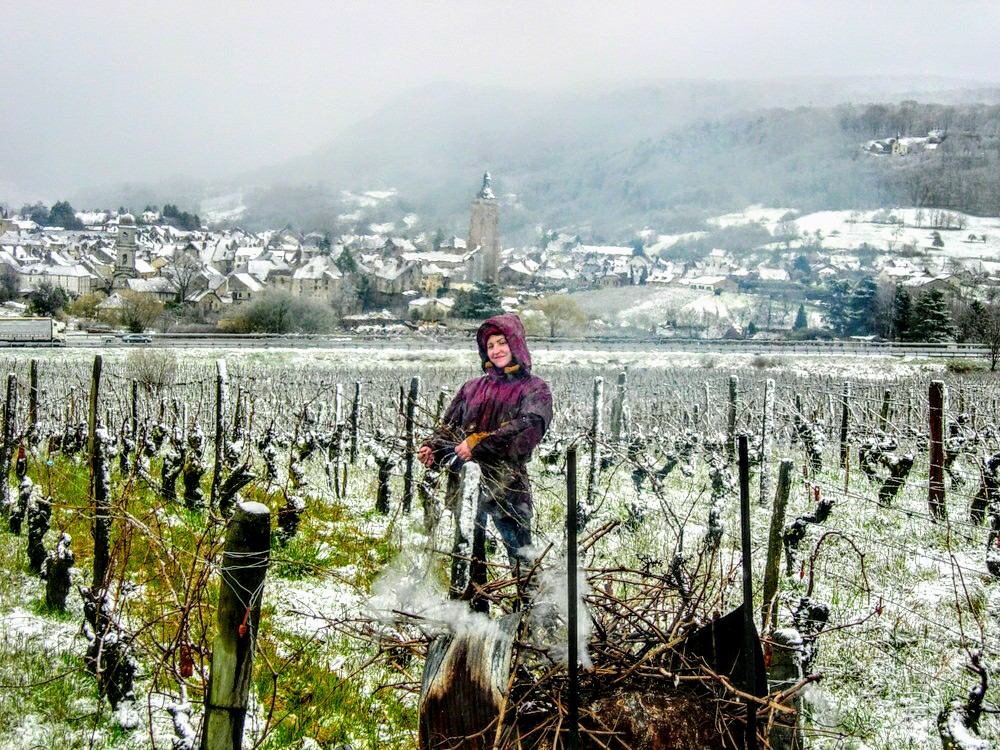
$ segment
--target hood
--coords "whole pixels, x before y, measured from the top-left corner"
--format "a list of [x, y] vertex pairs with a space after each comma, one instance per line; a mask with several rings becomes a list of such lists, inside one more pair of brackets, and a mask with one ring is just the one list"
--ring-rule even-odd
[[486, 351], [486, 344], [488, 335], [492, 329], [498, 329], [505, 337], [513, 358], [516, 363], [520, 365], [523, 372], [530, 373], [531, 367], [531, 357], [525, 341], [525, 332], [522, 324], [518, 316], [514, 314], [504, 314], [487, 319], [479, 328], [476, 337], [482, 366], [485, 371], [492, 371]]

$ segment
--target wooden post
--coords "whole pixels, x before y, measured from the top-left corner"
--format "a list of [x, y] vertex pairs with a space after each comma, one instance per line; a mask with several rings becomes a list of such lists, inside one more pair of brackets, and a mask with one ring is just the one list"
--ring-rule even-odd
[[[759, 647], [753, 616], [753, 587], [752, 583], [749, 472], [748, 435], [742, 433], [738, 438], [738, 459], [741, 515], [743, 596], [743, 650], [745, 670], [745, 685], [752, 691], [757, 682], [755, 656]], [[744, 747], [748, 750], [757, 750], [756, 727], [756, 702], [748, 697], [746, 701], [746, 724]]]
[[600, 475], [600, 464], [601, 460], [599, 443], [603, 428], [602, 418], [603, 410], [604, 378], [599, 376], [594, 379], [591, 428], [589, 445], [590, 463], [586, 502], [581, 515], [588, 519], [593, 511]]
[[411, 379], [405, 411], [405, 455], [403, 493], [402, 507], [404, 513], [409, 513], [412, 505], [414, 490], [414, 484], [413, 480], [415, 459], [415, 410], [420, 384], [420, 376], [415, 376]]
[[624, 371], [618, 374], [616, 395], [612, 406], [610, 430], [611, 434], [611, 443], [619, 449], [627, 439], [628, 427], [627, 382], [627, 372]]
[[35, 441], [38, 437], [38, 359], [31, 359], [29, 366], [29, 380], [28, 409], [29, 439]]
[[470, 601], [473, 611], [488, 612], [489, 600], [477, 595], [477, 589], [487, 582], [485, 539], [485, 528], [477, 522], [481, 476], [480, 466], [474, 462], [465, 463], [460, 471], [461, 494], [454, 509], [455, 533], [452, 551], [450, 598]]
[[210, 491], [209, 506], [214, 511], [218, 506], [219, 491], [225, 459], [225, 416], [228, 395], [227, 388], [227, 369], [225, 360], [218, 358], [217, 363], [215, 426], [215, 451], [213, 472]]
[[[734, 375], [729, 377], [727, 424], [727, 433], [726, 450], [727, 460], [730, 464], [734, 459], [736, 431], [737, 413], [737, 401], [738, 377]], [[763, 454], [761, 458], [763, 464]]]
[[770, 494], [771, 478], [769, 458], [772, 442], [772, 435], [774, 420], [774, 397], [775, 381], [770, 378], [765, 379], [763, 399], [763, 410], [761, 422], [760, 455], [759, 504], [763, 505], [767, 503]]
[[943, 381], [936, 380], [931, 382], [929, 389], [929, 429], [930, 433], [929, 478], [929, 489], [928, 500], [930, 513], [935, 520], [943, 520], [946, 516], [944, 474], [944, 419], [946, 391]]
[[[335, 389], [334, 439], [329, 449], [333, 454], [333, 464], [332, 468], [334, 483], [335, 494], [338, 498], [347, 494], [347, 469], [343, 461], [344, 433], [344, 408], [343, 385], [337, 382]], [[343, 472], [341, 476], [341, 468], [343, 464]]]
[[[94, 447], [94, 441], [98, 423], [99, 395], [103, 365], [103, 358], [101, 354], [95, 355], [92, 370], [92, 376], [89, 400], [88, 423], [88, 455], [92, 456]], [[91, 474], [91, 496], [93, 493], [93, 477]]]
[[131, 400], [130, 423], [130, 435], [133, 445], [137, 445], [139, 428], [139, 383], [137, 379], [133, 379], [131, 383]]
[[357, 457], [357, 445], [361, 400], [361, 381], [356, 381], [354, 385], [354, 393], [350, 418], [350, 464], [355, 464]]
[[886, 434], [889, 432], [891, 410], [892, 394], [889, 389], [884, 389], [883, 398], [879, 416], [879, 427], [880, 431]]
[[848, 451], [849, 404], [851, 393], [851, 386], [849, 380], [843, 384], [841, 417], [839, 459], [841, 468], [846, 468], [848, 460]]
[[0, 508], [5, 514], [13, 507], [14, 502], [11, 496], [11, 490], [9, 478], [14, 451], [14, 440], [16, 417], [16, 377], [15, 373], [9, 373], [7, 377], [6, 395], [4, 404], [2, 446], [0, 446]]
[[793, 466], [793, 460], [785, 459], [780, 464], [778, 483], [769, 532], [766, 563], [764, 572], [761, 619], [763, 629], [769, 625], [773, 629], [777, 623], [777, 615], [776, 600], [782, 548], [782, 535], [790, 489]]
[[91, 472], [93, 518], [92, 533], [94, 545], [93, 558], [93, 573], [91, 589], [98, 601], [104, 597], [98, 593], [105, 589], [107, 572], [110, 565], [110, 538], [112, 525], [109, 469], [107, 457], [107, 437], [104, 430], [94, 432], [90, 457]]
[[567, 655], [568, 669], [568, 711], [567, 715], [568, 733], [567, 749], [576, 750], [579, 743], [579, 714], [578, 699], [579, 688], [578, 625], [578, 601], [577, 567], [578, 563], [576, 462], [577, 454], [575, 446], [570, 448], [567, 453], [567, 495], [566, 518], [567, 544], [567, 615], [568, 651]]
[[264, 504], [250, 502], [237, 505], [228, 529], [221, 570], [219, 603], [216, 617], [217, 631], [213, 644], [211, 672], [206, 697], [206, 711], [200, 747], [204, 750], [240, 750], [250, 688], [255, 647], [259, 630], [263, 591], [270, 550], [270, 511]]

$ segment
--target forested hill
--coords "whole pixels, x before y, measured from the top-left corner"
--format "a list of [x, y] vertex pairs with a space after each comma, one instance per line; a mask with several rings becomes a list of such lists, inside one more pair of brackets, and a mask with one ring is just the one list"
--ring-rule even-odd
[[[478, 98], [460, 87], [442, 92], [401, 100], [378, 117], [302, 161], [268, 170], [269, 181], [322, 183], [325, 190], [397, 188], [402, 208], [419, 213], [425, 226], [465, 234], [468, 208], [483, 169], [491, 169], [501, 202], [504, 237], [530, 242], [536, 227], [580, 230], [596, 239], [619, 240], [646, 226], [665, 231], [695, 228], [702, 217], [759, 203], [808, 210], [907, 205], [941, 206], [978, 214], [1000, 215], [1000, 91], [986, 90], [935, 94], [949, 104], [923, 103], [913, 100], [867, 104], [749, 107], [750, 103], [783, 98], [729, 84], [708, 88], [634, 89], [581, 98], [502, 92]], [[862, 151], [867, 140], [926, 134], [941, 129], [948, 135], [935, 151], [916, 149], [904, 156], [875, 156]], [[312, 214], [319, 214], [316, 199], [297, 192], [296, 202], [312, 203]], [[271, 190], [265, 194], [271, 213], [282, 197]], [[784, 92], [785, 102], [807, 98], [805, 92]], [[988, 103], [961, 103], [962, 96]], [[294, 202], [282, 210], [296, 211]]]
[[[1000, 215], [1000, 88], [975, 88], [958, 82], [879, 79], [814, 79], [788, 82], [683, 82], [548, 94], [443, 84], [411, 92], [304, 158], [245, 175], [216, 190], [242, 193], [247, 212], [237, 220], [250, 228], [285, 225], [338, 232], [363, 230], [373, 223], [396, 221], [409, 211], [421, 217], [414, 229], [465, 235], [468, 228], [468, 207], [485, 168], [493, 172], [505, 243], [533, 242], [539, 230], [566, 228], [595, 241], [626, 241], [644, 226], [663, 232], [697, 229], [702, 218], [757, 203], [807, 210], [909, 205], [940, 206], [982, 215]], [[948, 133], [936, 150], [915, 149], [905, 156], [871, 155], [861, 149], [866, 141], [901, 136], [924, 136], [933, 129]], [[392, 189], [395, 196], [360, 206], [344, 199], [341, 193]], [[123, 194], [112, 203], [130, 205], [137, 201]], [[154, 196], [177, 203], [182, 195]], [[141, 202], [158, 202], [144, 193]]]

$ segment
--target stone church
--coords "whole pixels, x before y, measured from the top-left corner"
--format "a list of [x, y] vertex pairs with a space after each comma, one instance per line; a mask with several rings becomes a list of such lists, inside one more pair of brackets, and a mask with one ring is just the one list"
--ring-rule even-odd
[[471, 216], [467, 247], [474, 255], [473, 280], [497, 284], [499, 275], [500, 242], [499, 223], [499, 206], [491, 187], [491, 176], [488, 171], [484, 174], [482, 187], [471, 205]]

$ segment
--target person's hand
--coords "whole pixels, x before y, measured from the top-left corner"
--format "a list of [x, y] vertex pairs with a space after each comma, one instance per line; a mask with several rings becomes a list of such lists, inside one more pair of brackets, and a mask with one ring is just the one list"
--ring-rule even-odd
[[418, 460], [426, 467], [429, 468], [433, 465], [434, 459], [433, 453], [430, 447], [426, 445], [419, 447], [417, 455]]
[[464, 440], [455, 447], [455, 454], [464, 461], [472, 461], [472, 456], [471, 449], [468, 444], [467, 440]]

